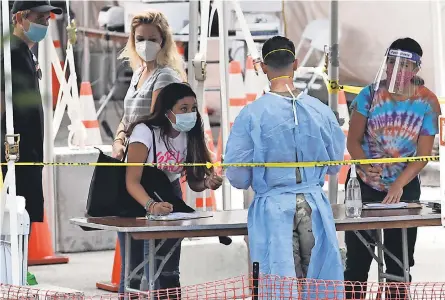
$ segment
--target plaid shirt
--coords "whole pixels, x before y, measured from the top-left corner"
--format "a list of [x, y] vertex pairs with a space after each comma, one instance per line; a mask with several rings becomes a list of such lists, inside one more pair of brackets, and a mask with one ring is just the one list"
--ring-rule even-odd
[[149, 76], [138, 90], [137, 87], [138, 83], [144, 68], [142, 67], [134, 72], [130, 85], [124, 100], [124, 124], [127, 126], [141, 118], [147, 117], [149, 115], [152, 102], [152, 96], [154, 91], [161, 89], [167, 85], [174, 82], [181, 82], [179, 74], [171, 68], [167, 67], [161, 67], [156, 69], [150, 77]]

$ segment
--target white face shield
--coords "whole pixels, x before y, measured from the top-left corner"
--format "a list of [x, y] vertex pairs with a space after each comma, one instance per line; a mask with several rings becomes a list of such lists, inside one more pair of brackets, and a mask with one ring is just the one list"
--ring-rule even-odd
[[374, 81], [374, 89], [378, 90], [380, 84], [385, 84], [389, 93], [402, 95], [411, 94], [411, 89], [414, 89], [415, 85], [415, 77], [419, 70], [420, 70], [421, 60], [420, 56], [415, 53], [393, 49], [389, 49], [386, 53], [378, 73]]

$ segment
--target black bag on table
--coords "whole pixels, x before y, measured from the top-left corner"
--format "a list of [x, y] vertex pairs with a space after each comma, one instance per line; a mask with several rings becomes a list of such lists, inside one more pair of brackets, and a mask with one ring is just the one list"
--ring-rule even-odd
[[[137, 202], [128, 192], [126, 186], [126, 165], [120, 166], [96, 166], [91, 181], [86, 209], [88, 217], [103, 217], [107, 216], [128, 217], [144, 217], [146, 214], [144, 207]], [[174, 188], [167, 175], [156, 167], [144, 166], [141, 178], [141, 184], [149, 196], [154, 200], [158, 202], [164, 201], [173, 204], [173, 212], [180, 212], [189, 213], [195, 211], [174, 193]], [[98, 163], [110, 163], [123, 164], [127, 155], [128, 147], [127, 147], [122, 161], [104, 154], [99, 148]], [[156, 153], [155, 135], [152, 129], [153, 141], [153, 153]], [[157, 162], [156, 155], [154, 155], [154, 162]]]

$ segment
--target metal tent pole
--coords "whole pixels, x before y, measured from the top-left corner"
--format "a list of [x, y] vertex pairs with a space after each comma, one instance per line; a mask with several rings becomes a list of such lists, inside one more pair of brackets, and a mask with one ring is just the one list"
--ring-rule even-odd
[[6, 195], [6, 190], [3, 189], [0, 201], [0, 235], [3, 234], [6, 206], [6, 202], [9, 197], [9, 230], [11, 255], [11, 259], [10, 272], [7, 265], [2, 267], [0, 272], [10, 273], [13, 285], [22, 285], [20, 270], [22, 270], [20, 260], [20, 252], [24, 249], [19, 249], [18, 222], [18, 210], [16, 194], [16, 180], [15, 163], [18, 159], [19, 151], [19, 140], [20, 136], [14, 134], [13, 110], [12, 93], [12, 81], [11, 77], [12, 71], [11, 59], [10, 18], [9, 1], [1, 1], [2, 9], [2, 23], [4, 70], [4, 84], [5, 88], [4, 93], [6, 128], [5, 145], [6, 151], [10, 150], [9, 159], [7, 163], [7, 173], [5, 179], [8, 189], [8, 198]]
[[[339, 61], [338, 28], [338, 0], [331, 0], [330, 11], [330, 54], [328, 75], [329, 81], [332, 88], [336, 83], [338, 86], [339, 74]], [[338, 175], [330, 175], [328, 185], [328, 195], [329, 199], [332, 204], [337, 204], [338, 184]], [[338, 90], [333, 89], [333, 92], [329, 94], [329, 105], [334, 112], [337, 112], [338, 108]]]
[[[195, 71], [193, 65], [193, 61], [198, 50], [198, 30], [200, 22], [199, 15], [199, 1], [189, 1], [189, 32], [188, 55], [188, 83], [191, 85], [192, 89], [196, 91], [197, 87], [197, 82], [195, 78]], [[187, 184], [186, 189], [186, 198], [189, 204], [192, 204], [193, 194], [191, 189]], [[198, 107], [201, 108], [202, 104], [198, 102]], [[201, 103], [202, 98], [197, 100]]]
[[[83, 58], [82, 81], [85, 82], [90, 80], [90, 54], [89, 43], [89, 39], [86, 34], [83, 37]], [[84, 1], [83, 4], [83, 20], [86, 27], [89, 22], [89, 17], [90, 1]]]
[[[230, 11], [229, 8], [229, 2], [225, 1], [221, 1], [221, 8], [218, 12], [219, 27], [220, 49], [220, 65], [221, 71], [224, 67], [224, 73], [219, 75], [224, 77], [225, 84], [221, 84], [221, 114], [222, 120], [221, 124], [222, 144], [222, 152], [225, 153], [228, 138], [230, 130], [229, 114], [228, 109], [229, 81], [228, 65], [229, 61], [228, 29], [228, 20]], [[228, 180], [224, 180], [222, 188], [223, 202], [223, 210], [231, 210], [231, 186]]]
[[[200, 22], [199, 15], [199, 1], [189, 1], [189, 32], [188, 55], [188, 82], [195, 91], [196, 87], [196, 82], [194, 69], [193, 65], [193, 61], [195, 57], [198, 50], [198, 30]], [[200, 107], [202, 106], [197, 106]]]
[[[48, 34], [43, 41], [39, 43], [39, 62], [42, 72], [41, 89], [44, 118], [44, 162], [54, 162], [54, 144], [53, 121], [52, 85], [52, 73], [51, 52], [50, 48], [52, 41], [51, 37]], [[46, 214], [48, 218], [51, 234], [53, 248], [56, 252], [56, 219], [54, 195], [54, 167], [46, 165], [43, 169], [43, 176], [45, 185], [43, 188], [46, 210]]]

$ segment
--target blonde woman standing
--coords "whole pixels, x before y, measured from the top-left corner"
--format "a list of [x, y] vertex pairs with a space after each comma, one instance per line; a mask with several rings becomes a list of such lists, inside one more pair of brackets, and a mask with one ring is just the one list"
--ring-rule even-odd
[[[126, 134], [131, 124], [139, 120], [147, 118], [153, 110], [160, 91], [166, 86], [171, 83], [184, 81], [186, 77], [183, 67], [183, 61], [177, 50], [167, 19], [161, 12], [151, 10], [136, 15], [132, 18], [130, 35], [127, 44], [120, 57], [128, 61], [133, 71], [133, 76], [128, 91], [124, 100], [124, 114], [117, 130], [113, 145], [113, 156], [119, 159], [123, 158], [127, 136]], [[136, 267], [144, 259], [144, 242], [132, 240], [132, 258], [135, 263], [132, 268]], [[122, 263], [125, 252], [124, 238], [118, 234], [121, 249]], [[124, 293], [124, 268], [122, 268], [119, 292]], [[139, 288], [140, 281], [132, 281], [130, 287]], [[174, 186], [180, 190], [180, 182], [176, 180]], [[177, 273], [173, 272], [174, 277], [179, 277]]]
[[176, 82], [186, 81], [186, 76], [183, 66], [183, 60], [181, 56], [178, 52], [173, 37], [172, 32], [165, 15], [160, 12], [150, 10], [134, 16], [131, 22], [131, 27], [130, 36], [126, 45], [120, 57], [122, 59], [128, 60], [133, 71], [133, 76], [124, 101], [124, 114], [120, 123], [117, 129], [115, 138], [113, 144], [113, 156], [117, 158], [122, 158], [124, 152], [125, 136], [125, 131], [131, 123], [148, 116], [153, 109], [158, 95], [162, 88], [171, 83]]

